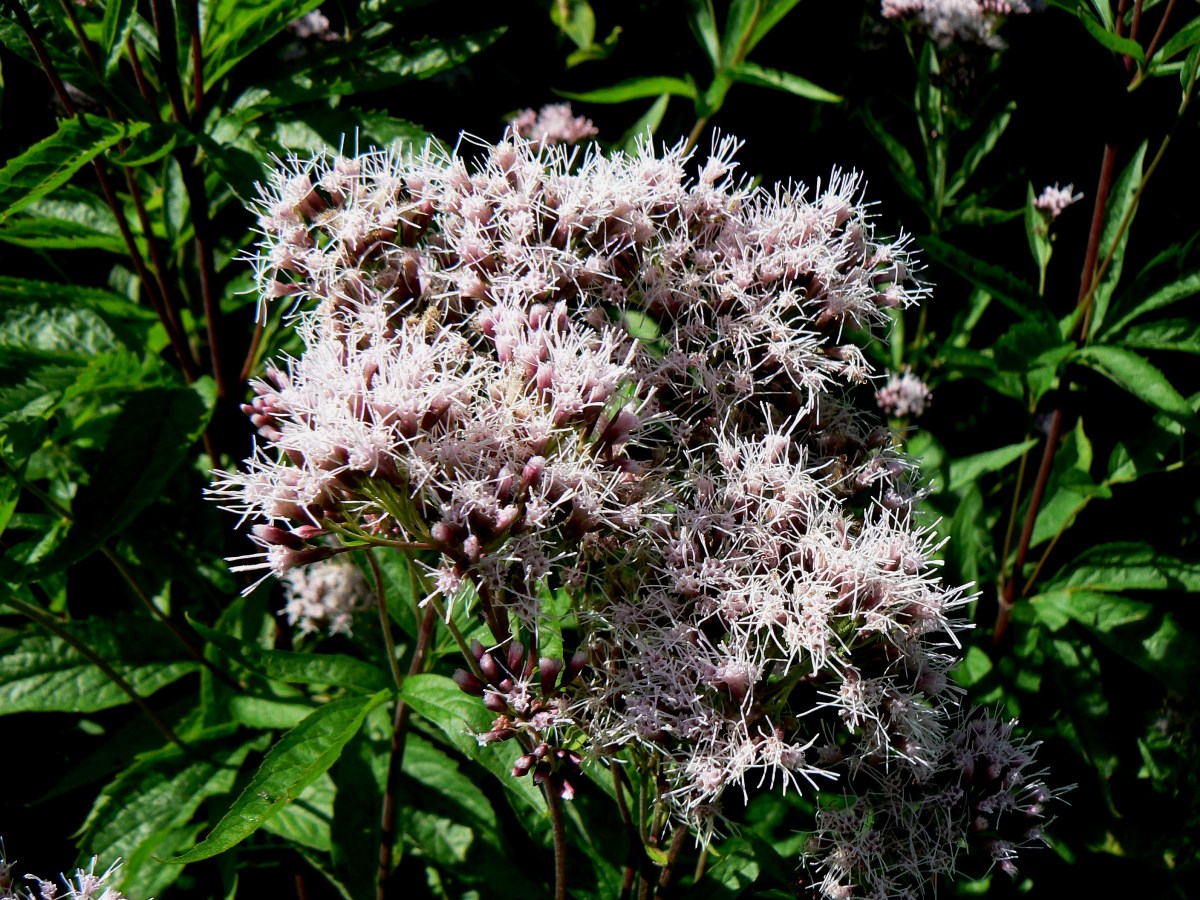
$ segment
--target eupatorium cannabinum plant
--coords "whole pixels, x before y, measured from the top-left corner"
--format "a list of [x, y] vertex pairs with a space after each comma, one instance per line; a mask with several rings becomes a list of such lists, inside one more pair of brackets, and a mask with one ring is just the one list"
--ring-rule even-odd
[[[261, 189], [256, 276], [263, 303], [291, 303], [304, 352], [271, 364], [246, 407], [262, 439], [240, 470], [218, 473], [212, 495], [247, 523], [260, 550], [236, 566], [291, 579], [293, 600], [306, 589], [293, 573], [359, 549], [406, 555], [425, 606], [450, 625], [467, 608], [486, 625], [489, 642], [460, 640], [465, 663], [455, 680], [496, 716], [480, 743], [517, 742], [521, 751], [512, 773], [542, 785], [558, 824], [587, 767], [612, 767], [620, 794], [634, 771], [657, 792], [648, 832], [711, 839], [731, 801], [760, 790], [825, 792], [804, 849], [802, 882], [825, 898], [917, 896], [936, 874], [953, 875], [969, 852], [1012, 870], [1016, 847], [1040, 839], [1048, 790], [1033, 767], [1033, 750], [991, 715], [964, 715], [948, 671], [957, 663], [967, 589], [938, 579], [940, 541], [916, 513], [920, 478], [874, 409], [873, 371], [861, 347], [889, 322], [887, 312], [925, 297], [904, 239], [883, 239], [869, 213], [858, 176], [837, 172], [813, 191], [799, 185], [755, 187], [736, 175], [736, 141], [725, 138], [697, 165], [683, 147], [625, 155], [555, 146], [529, 127], [494, 146], [466, 141], [462, 152], [380, 153], [287, 160]], [[337, 621], [299, 612], [308, 628], [339, 628]]]

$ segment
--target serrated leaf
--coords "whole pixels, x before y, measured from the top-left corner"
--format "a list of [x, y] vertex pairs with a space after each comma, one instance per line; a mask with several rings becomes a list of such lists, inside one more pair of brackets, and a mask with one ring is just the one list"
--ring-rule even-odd
[[263, 824], [264, 830], [284, 839], [294, 846], [302, 847], [328, 854], [332, 848], [331, 829], [336, 788], [328, 772], [322, 774], [300, 794], [296, 800], [284, 806]]
[[[131, 702], [129, 696], [72, 646], [56, 636], [33, 632], [0, 644], [0, 716], [28, 712], [93, 712]], [[197, 669], [199, 664], [191, 659], [181, 659], [181, 650], [175, 642], [163, 642], [163, 632], [148, 621], [123, 617], [108, 619], [97, 618], [64, 623], [62, 627], [81, 641], [130, 685], [139, 695], [146, 697]]]
[[169, 122], [161, 122], [152, 124], [133, 138], [123, 152], [113, 157], [112, 161], [122, 166], [131, 167], [143, 166], [158, 161], [178, 148], [189, 146], [195, 142], [195, 135], [183, 126]]
[[391, 691], [381, 691], [373, 695], [334, 700], [316, 710], [272, 747], [258, 770], [231, 808], [199, 845], [168, 861], [179, 864], [205, 859], [224, 852], [258, 830], [269, 819], [300, 794], [334, 763], [347, 743], [358, 731], [368, 713], [391, 697]]
[[652, 140], [654, 135], [659, 129], [669, 103], [671, 95], [663, 94], [654, 102], [644, 115], [639, 118], [622, 137], [619, 145], [625, 153], [632, 154], [636, 152], [639, 140]]
[[605, 103], [620, 103], [635, 99], [655, 97], [662, 95], [680, 96], [695, 100], [698, 94], [695, 84], [688, 80], [667, 76], [650, 76], [629, 79], [607, 87], [585, 92], [554, 91], [559, 95], [565, 98], [582, 102]]
[[689, 25], [692, 31], [714, 70], [719, 67], [720, 45], [720, 36], [716, 27], [715, 14], [711, 0], [687, 0]]
[[92, 470], [90, 482], [80, 489], [72, 504], [72, 524], [64, 540], [35, 567], [37, 577], [65, 568], [88, 555], [112, 536], [124, 530], [142, 509], [155, 501], [170, 476], [183, 461], [206, 427], [215, 402], [215, 388], [210, 378], [204, 378], [187, 387], [151, 388], [130, 394], [119, 414], [100, 458]]
[[949, 480], [948, 489], [952, 492], [962, 489], [982, 475], [991, 472], [999, 471], [1018, 459], [1037, 443], [1036, 438], [1027, 441], [953, 460], [949, 464]]
[[1172, 386], [1163, 373], [1135, 352], [1119, 347], [1100, 345], [1094, 345], [1081, 348], [1074, 354], [1073, 360], [1099, 371], [1119, 386], [1147, 404], [1175, 420], [1190, 431], [1200, 432], [1200, 423], [1187, 400]]
[[1200, 354], [1200, 321], [1186, 319], [1169, 319], [1134, 325], [1125, 330], [1118, 344], [1125, 347], [1152, 350], [1164, 350]]
[[103, 199], [92, 192], [64, 184], [52, 194], [32, 203], [0, 225], [0, 240], [20, 246], [65, 249], [99, 249], [118, 254], [128, 253], [114, 215]]
[[1107, 543], [1086, 551], [1063, 569], [1047, 587], [1047, 592], [1084, 590], [1095, 592], [1117, 592], [1133, 590], [1151, 590], [1200, 591], [1200, 562], [1185, 560], [1159, 553], [1147, 543]]
[[192, 627], [207, 641], [216, 646], [229, 657], [254, 672], [268, 679], [288, 683], [332, 685], [372, 693], [385, 689], [390, 685], [391, 677], [369, 663], [343, 654], [312, 653], [267, 649], [216, 630], [191, 619]]
[[839, 103], [843, 100], [841, 96], [825, 89], [806, 79], [788, 72], [764, 67], [748, 62], [744, 62], [733, 67], [730, 72], [735, 81], [756, 86], [775, 89], [818, 102]]
[[94, 116], [82, 115], [61, 121], [56, 132], [8, 162], [0, 172], [0, 222], [17, 211], [43, 197], [68, 181], [76, 172], [122, 140], [134, 137], [149, 126], [144, 122], [122, 123]]
[[500, 779], [507, 792], [528, 810], [543, 814], [545, 807], [541, 794], [528, 777], [518, 778], [512, 775], [513, 764], [522, 751], [512, 740], [480, 746], [474, 735], [488, 732], [494, 717], [477, 698], [465, 695], [450, 678], [434, 674], [423, 674], [406, 678], [401, 696], [417, 714], [427, 719], [438, 728], [458, 751], [481, 764]]
[[1115, 323], [1106, 330], [1106, 335], [1118, 335], [1133, 321], [1150, 312], [1196, 296], [1200, 294], [1200, 270], [1197, 270], [1149, 293]]
[[230, 0], [208, 4], [205, 26], [203, 30], [204, 90], [208, 91], [240, 61], [283, 31], [287, 25], [314, 10], [320, 5], [320, 0], [269, 0], [254, 5]]
[[179, 866], [165, 866], [152, 858], [155, 848], [172, 831], [188, 824], [204, 800], [232, 791], [238, 771], [251, 749], [262, 749], [262, 741], [231, 740], [229, 727], [190, 739], [187, 753], [174, 746], [141, 755], [101, 791], [85, 823], [79, 845], [83, 856], [127, 860], [114, 887], [139, 888], [150, 876], [150, 870], [165, 868], [177, 878], [182, 870]]
[[1106, 316], [1111, 298], [1122, 273], [1125, 252], [1136, 211], [1134, 202], [1142, 177], [1143, 166], [1147, 144], [1144, 140], [1111, 187], [1105, 209], [1104, 225], [1099, 246], [1104, 258], [1109, 258], [1110, 262], [1102, 277], [1094, 287], [1092, 299], [1092, 317], [1089, 334], [1097, 334]]
[[922, 205], [925, 201], [925, 192], [923, 183], [920, 179], [915, 161], [909, 150], [873, 116], [869, 109], [863, 109], [863, 121], [874, 138], [887, 152], [892, 160], [893, 168], [902, 189], [913, 199]]

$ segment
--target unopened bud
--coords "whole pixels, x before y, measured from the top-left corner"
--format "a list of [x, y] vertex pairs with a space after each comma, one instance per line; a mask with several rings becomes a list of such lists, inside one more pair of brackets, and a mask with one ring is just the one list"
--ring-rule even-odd
[[575, 680], [587, 664], [587, 655], [584, 651], [578, 650], [572, 656], [565, 666], [561, 680], [561, 685], [566, 686]]
[[564, 664], [560, 659], [543, 657], [539, 659], [539, 671], [543, 693], [549, 693], [555, 689], [559, 673], [563, 670]]
[[493, 712], [501, 713], [506, 711], [508, 707], [507, 702], [502, 694], [494, 691], [487, 691], [483, 694], [485, 707]]
[[484, 692], [484, 685], [473, 673], [461, 668], [457, 668], [453, 674], [452, 678], [461, 690], [468, 694], [476, 696], [482, 696]]

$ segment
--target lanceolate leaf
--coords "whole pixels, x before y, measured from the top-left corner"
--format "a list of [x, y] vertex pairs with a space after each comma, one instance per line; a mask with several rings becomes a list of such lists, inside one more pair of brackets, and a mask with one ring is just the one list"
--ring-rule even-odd
[[736, 81], [757, 86], [776, 89], [815, 101], [835, 103], [841, 102], [842, 97], [815, 84], [799, 76], [788, 72], [763, 67], [747, 62], [736, 66], [730, 72]]
[[255, 672], [269, 679], [291, 683], [334, 685], [373, 693], [388, 687], [391, 677], [365, 661], [341, 654], [308, 653], [267, 649], [192, 621], [192, 625], [206, 640], [220, 648], [228, 656]]
[[1099, 282], [1095, 285], [1092, 302], [1093, 310], [1090, 334], [1096, 334], [1105, 319], [1110, 301], [1122, 271], [1125, 251], [1136, 210], [1134, 201], [1142, 176], [1143, 163], [1147, 145], [1143, 142], [1111, 188], [1105, 211], [1105, 219], [1100, 245], [1102, 256], [1110, 259], [1110, 263]]
[[[60, 638], [33, 632], [0, 645], [0, 716], [24, 712], [93, 712], [131, 702], [130, 697], [89, 660]], [[142, 619], [96, 619], [64, 623], [63, 627], [87, 646], [113, 669], [141, 696], [147, 696], [199, 668], [194, 659], [181, 659], [182, 649], [174, 642], [165, 642], [160, 628]]]
[[[254, 745], [231, 737], [229, 726], [190, 740], [188, 753], [172, 746], [141, 756], [101, 791], [84, 826], [80, 845], [85, 856], [96, 855], [103, 859], [125, 858], [126, 864], [121, 873], [122, 884], [132, 890], [145, 882], [147, 868], [165, 868], [153, 856], [155, 847], [173, 831], [188, 824], [205, 799], [231, 792], [240, 767]], [[175, 865], [166, 869], [177, 878], [182, 869]], [[265, 749], [265, 735], [256, 739], [257, 749]]]
[[983, 474], [998, 471], [1018, 459], [1026, 451], [1036, 445], [1037, 441], [1032, 439], [1024, 442], [953, 460], [949, 465], [949, 479], [948, 490], [954, 491], [964, 488]]
[[176, 863], [186, 863], [209, 858], [227, 850], [253, 833], [287, 804], [299, 797], [302, 792], [334, 763], [347, 743], [358, 731], [369, 711], [390, 699], [391, 691], [381, 691], [373, 695], [335, 700], [316, 710], [272, 747], [258, 770], [231, 808], [199, 845], [170, 861]]
[[1200, 354], [1200, 321], [1185, 319], [1169, 319], [1160, 321], [1133, 325], [1126, 330], [1119, 341], [1121, 346], [1151, 350], [1168, 350], [1196, 354]]
[[1124, 389], [1154, 408], [1173, 418], [1190, 431], [1200, 432], [1200, 423], [1187, 400], [1169, 383], [1163, 373], [1135, 352], [1118, 347], [1095, 345], [1078, 349], [1073, 359], [1102, 373]]
[[559, 95], [572, 100], [597, 103], [618, 103], [641, 98], [655, 97], [665, 94], [693, 99], [697, 98], [697, 90], [695, 84], [689, 80], [666, 76], [654, 76], [630, 79], [608, 87], [580, 93], [575, 92], [557, 91]]
[[289, 23], [303, 16], [320, 6], [320, 0], [269, 0], [263, 3], [248, 4], [234, 0], [221, 0], [209, 4], [206, 26], [204, 30], [205, 90], [209, 90], [236, 64], [285, 29]]
[[1079, 590], [1107, 592], [1111, 591], [1152, 590], [1200, 591], [1200, 562], [1190, 561], [1158, 553], [1150, 545], [1142, 543], [1114, 543], [1101, 545], [1086, 552], [1064, 568], [1063, 573], [1050, 584], [1049, 589], [1070, 592]]
[[0, 222], [16, 211], [45, 196], [68, 180], [84, 166], [122, 140], [134, 137], [149, 126], [145, 122], [122, 123], [102, 118], [85, 115], [61, 121], [56, 133], [39, 142], [24, 153], [9, 161], [0, 172]]
[[123, 43], [132, 31], [136, 19], [137, 7], [137, 0], [110, 0], [105, 5], [102, 23], [101, 47], [105, 55], [105, 71], [111, 72], [120, 56]]

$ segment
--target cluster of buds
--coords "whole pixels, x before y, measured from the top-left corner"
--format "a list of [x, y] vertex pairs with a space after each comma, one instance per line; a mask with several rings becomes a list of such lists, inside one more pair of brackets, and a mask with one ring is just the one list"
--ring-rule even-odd
[[573, 799], [575, 792], [573, 781], [578, 777], [581, 757], [575, 750], [556, 745], [562, 742], [561, 737], [574, 722], [567, 710], [565, 690], [578, 678], [586, 664], [586, 654], [579, 650], [566, 661], [548, 657], [539, 657], [536, 667], [524, 644], [514, 640], [506, 648], [487, 649], [477, 640], [470, 647], [479, 674], [461, 668], [455, 671], [453, 679], [465, 693], [482, 697], [486, 709], [498, 714], [490, 730], [477, 736], [480, 745], [515, 739], [529, 750], [514, 763], [513, 776], [521, 777], [531, 773], [534, 784], [545, 784], [564, 799]]
[[892, 373], [884, 387], [876, 391], [875, 397], [878, 407], [887, 415], [899, 418], [922, 416], [932, 401], [932, 391], [920, 378], [907, 369], [901, 374]]

